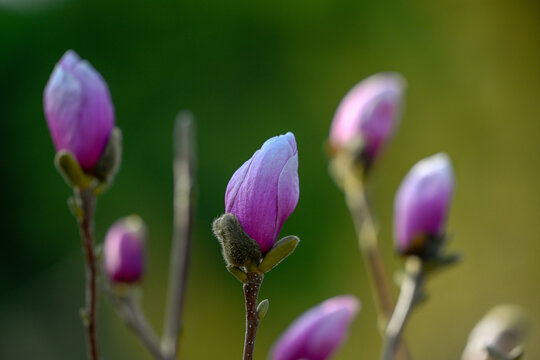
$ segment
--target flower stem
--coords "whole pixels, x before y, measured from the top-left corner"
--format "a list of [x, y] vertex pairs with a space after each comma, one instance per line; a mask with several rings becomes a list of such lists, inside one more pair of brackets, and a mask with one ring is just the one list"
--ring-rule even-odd
[[[346, 201], [356, 229], [359, 247], [364, 259], [365, 264], [370, 277], [373, 296], [378, 308], [379, 318], [380, 323], [386, 325], [390, 319], [394, 308], [394, 304], [390, 286], [378, 244], [377, 236], [377, 231], [366, 196], [365, 185], [356, 174], [351, 173], [346, 176], [344, 184], [344, 189], [346, 197]], [[402, 360], [408, 360], [409, 356], [405, 344], [401, 343], [398, 347], [398, 358]]]
[[393, 360], [399, 345], [401, 336], [407, 321], [414, 307], [417, 303], [422, 294], [423, 289], [424, 273], [422, 262], [419, 258], [411, 257], [406, 260], [406, 275], [403, 280], [398, 300], [396, 306], [385, 332], [385, 342], [381, 359], [384, 360]]
[[81, 215], [77, 217], [85, 257], [86, 273], [86, 285], [85, 308], [83, 314], [83, 322], [86, 329], [89, 357], [92, 360], [98, 360], [99, 356], [97, 340], [96, 318], [97, 306], [97, 291], [96, 287], [97, 279], [97, 268], [95, 251], [94, 246], [94, 218], [96, 202], [96, 198], [91, 187], [83, 189], [75, 189], [75, 195], [79, 202], [82, 210]]
[[174, 159], [174, 223], [173, 242], [170, 261], [169, 278], [163, 337], [161, 347], [166, 359], [172, 360], [176, 358], [178, 351], [178, 339], [181, 326], [188, 273], [194, 210], [193, 193], [195, 181], [195, 127], [192, 115], [187, 112], [181, 112], [176, 119], [173, 139], [175, 152]]
[[390, 318], [393, 308], [393, 303], [392, 296], [385, 269], [379, 249], [377, 245], [377, 233], [369, 207], [367, 203], [365, 194], [363, 189], [356, 191], [347, 191], [347, 202], [354, 221], [357, 232], [359, 246], [361, 251], [365, 258], [368, 269], [371, 276], [372, 284], [374, 288], [375, 300], [379, 307], [379, 313], [386, 321]]
[[256, 272], [247, 272], [247, 281], [243, 286], [245, 299], [246, 317], [246, 326], [244, 348], [244, 355], [243, 360], [253, 360], [253, 355], [256, 335], [259, 323], [259, 318], [257, 312], [257, 307], [258, 295], [263, 279], [264, 275]]
[[119, 295], [113, 292], [110, 293], [110, 297], [116, 310], [121, 317], [125, 324], [129, 326], [156, 360], [165, 360], [166, 358], [161, 349], [159, 339], [149, 323], [144, 313], [141, 308], [140, 303], [138, 298], [139, 294], [133, 292], [134, 289], [128, 289], [129, 292], [125, 295]]

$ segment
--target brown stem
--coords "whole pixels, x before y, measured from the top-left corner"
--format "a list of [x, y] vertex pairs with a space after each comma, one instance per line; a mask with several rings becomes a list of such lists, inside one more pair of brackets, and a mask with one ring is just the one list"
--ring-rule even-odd
[[80, 231], [85, 258], [86, 272], [86, 294], [85, 307], [83, 315], [83, 320], [86, 330], [89, 355], [89, 359], [94, 360], [98, 360], [99, 358], [96, 330], [96, 315], [97, 293], [96, 289], [97, 275], [97, 268], [94, 244], [94, 217], [96, 201], [92, 188], [81, 189], [83, 190], [76, 189], [75, 195], [79, 200], [82, 212], [80, 217], [77, 218]]
[[163, 338], [161, 346], [166, 359], [172, 360], [176, 358], [178, 351], [178, 336], [181, 329], [182, 314], [186, 289], [194, 211], [194, 204], [193, 197], [195, 182], [195, 125], [192, 115], [187, 112], [181, 112], [175, 121], [174, 144], [175, 153], [174, 160], [174, 224], [173, 241], [170, 262], [167, 301], [165, 314]]
[[253, 360], [253, 355], [256, 335], [259, 323], [259, 318], [257, 312], [257, 307], [258, 295], [264, 275], [256, 272], [247, 272], [247, 281], [243, 286], [245, 299], [246, 317], [246, 326], [244, 348], [244, 355], [243, 360]]
[[398, 350], [401, 336], [407, 321], [414, 307], [417, 303], [422, 293], [422, 289], [424, 278], [424, 273], [421, 260], [415, 257], [411, 257], [406, 260], [406, 274], [403, 281], [397, 303], [391, 318], [385, 331], [385, 341], [383, 349], [382, 360], [393, 360]]

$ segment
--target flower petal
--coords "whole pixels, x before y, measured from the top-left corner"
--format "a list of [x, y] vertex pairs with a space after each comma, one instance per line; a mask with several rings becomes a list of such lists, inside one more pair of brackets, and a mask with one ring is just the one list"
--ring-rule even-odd
[[98, 161], [106, 146], [115, 121], [114, 116], [114, 110], [107, 85], [103, 78], [88, 62], [81, 60], [77, 54], [71, 50], [66, 52], [54, 69], [44, 91], [44, 110], [46, 118], [56, 150], [67, 150], [73, 154], [84, 170], [91, 171]]
[[257, 152], [235, 172], [227, 187], [225, 199], [225, 210], [236, 215], [246, 233], [258, 243], [263, 253], [269, 250], [273, 245], [283, 223], [293, 210], [298, 201], [298, 177], [296, 172], [298, 164], [295, 139], [292, 133], [268, 139]]
[[298, 360], [302, 359], [311, 360], [324, 360], [331, 356], [341, 344], [345, 338], [350, 323], [358, 311], [359, 303], [355, 297], [348, 295], [344, 295], [329, 299], [307, 311], [294, 321], [288, 329], [281, 336], [273, 347], [271, 358], [273, 360]]
[[289, 159], [283, 168], [278, 181], [278, 196], [277, 207], [278, 205], [277, 213], [274, 236], [277, 239], [282, 226], [287, 218], [292, 214], [298, 203], [299, 197], [298, 159], [298, 154], [296, 154]]
[[454, 175], [449, 157], [445, 154], [439, 153], [420, 161], [412, 167], [400, 186], [396, 195], [394, 210], [394, 229], [397, 249], [402, 253], [407, 252], [417, 237], [426, 235], [431, 236], [441, 236], [446, 219], [454, 189]]

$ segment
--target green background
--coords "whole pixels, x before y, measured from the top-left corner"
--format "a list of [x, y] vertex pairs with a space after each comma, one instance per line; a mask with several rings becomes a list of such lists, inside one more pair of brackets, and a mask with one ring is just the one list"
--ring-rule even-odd
[[[377, 71], [400, 71], [408, 81], [405, 112], [398, 131], [374, 174], [373, 203], [381, 226], [380, 239], [384, 259], [392, 273], [402, 265], [392, 247], [392, 206], [395, 190], [407, 170], [419, 159], [443, 150], [451, 156], [457, 177], [457, 189], [448, 225], [452, 238], [449, 248], [464, 253], [465, 262], [428, 280], [429, 300], [413, 315], [405, 335], [417, 359], [458, 359], [474, 323], [492, 306], [502, 303], [516, 303], [528, 309], [532, 322], [540, 326], [539, 186], [540, 2], [531, 0], [351, 1], [340, 0], [270, 1], [224, 0], [150, 1], [67, 1], [22, 9], [0, 4], [0, 103], [2, 162], [2, 248], [0, 255], [0, 359], [84, 359], [86, 350], [78, 310], [83, 303], [83, 258], [75, 222], [65, 203], [70, 191], [53, 167], [54, 151], [42, 112], [42, 92], [55, 63], [69, 47], [88, 59], [109, 83], [116, 110], [117, 124], [124, 132], [124, 159], [113, 188], [99, 199], [96, 232], [100, 242], [109, 225], [120, 216], [138, 212], [149, 224], [149, 270], [144, 283], [144, 306], [154, 327], [161, 331], [172, 223], [172, 122], [179, 109], [191, 109], [198, 120], [198, 205], [181, 351], [184, 359], [240, 359], [244, 326], [241, 284], [226, 272], [218, 244], [211, 234], [210, 223], [224, 211], [224, 192], [230, 176], [269, 137], [291, 131], [296, 135], [299, 152], [300, 200], [296, 210], [283, 227], [281, 235], [294, 234], [303, 239], [295, 253], [265, 278], [260, 298], [270, 298], [270, 309], [259, 330], [255, 357], [264, 360], [275, 339], [303, 310], [337, 294], [352, 293], [364, 304], [337, 359], [377, 359], [380, 349], [374, 305], [343, 196], [328, 176], [324, 144], [335, 108], [343, 95], [358, 81]], [[117, 318], [104, 297], [100, 303], [99, 334], [104, 359], [150, 359], [145, 350]], [[531, 360], [540, 357], [539, 332], [533, 333], [528, 347]]]

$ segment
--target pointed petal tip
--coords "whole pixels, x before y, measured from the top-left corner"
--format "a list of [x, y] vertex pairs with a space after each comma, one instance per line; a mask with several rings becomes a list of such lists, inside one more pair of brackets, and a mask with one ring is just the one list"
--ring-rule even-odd
[[72, 49], [68, 49], [64, 54], [58, 63], [58, 65], [65, 69], [73, 69], [81, 60], [80, 56], [73, 50]]

